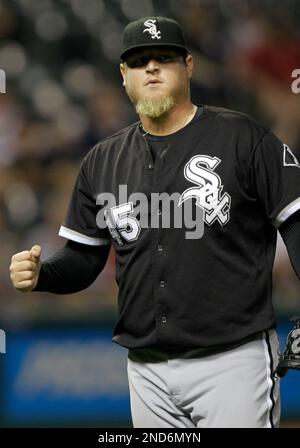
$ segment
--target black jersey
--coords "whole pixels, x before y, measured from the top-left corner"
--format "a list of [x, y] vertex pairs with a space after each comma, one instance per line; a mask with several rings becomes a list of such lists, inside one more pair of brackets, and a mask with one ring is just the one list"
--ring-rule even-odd
[[[244, 114], [226, 109], [198, 105], [198, 112], [190, 123], [175, 133], [159, 138], [159, 154], [154, 160], [145, 134], [141, 129], [141, 123], [137, 122], [97, 144], [84, 158], [74, 189], [66, 220], [60, 230], [60, 236], [89, 245], [112, 244], [116, 251], [116, 279], [119, 286], [118, 310], [119, 316], [114, 330], [113, 341], [128, 348], [142, 348], [151, 347], [174, 350], [215, 347], [236, 343], [261, 331], [276, 326], [272, 302], [272, 268], [274, 259], [278, 226], [300, 208], [300, 165], [288, 146], [279, 141], [270, 130]], [[174, 213], [189, 203], [190, 210], [203, 225], [195, 235], [185, 225], [177, 226], [173, 215], [168, 226], [162, 225], [162, 215]], [[135, 214], [138, 203], [135, 199], [136, 192], [146, 198], [149, 207]], [[149, 215], [158, 217], [160, 225], [143, 225]], [[175, 200], [172, 207], [164, 210], [164, 200], [174, 194]], [[153, 198], [153, 193], [166, 195], [164, 199], [157, 202]], [[115, 198], [115, 203], [108, 201], [108, 197]]]

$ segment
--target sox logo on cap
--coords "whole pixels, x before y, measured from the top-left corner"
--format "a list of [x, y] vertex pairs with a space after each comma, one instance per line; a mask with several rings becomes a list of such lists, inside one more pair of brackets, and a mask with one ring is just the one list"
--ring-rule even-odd
[[146, 21], [145, 20], [144, 24], [147, 28], [146, 27], [143, 31], [143, 33], [148, 32], [151, 36], [152, 39], [158, 38], [156, 39], [161, 39], [161, 31], [158, 31], [157, 29], [156, 20], [150, 19]]

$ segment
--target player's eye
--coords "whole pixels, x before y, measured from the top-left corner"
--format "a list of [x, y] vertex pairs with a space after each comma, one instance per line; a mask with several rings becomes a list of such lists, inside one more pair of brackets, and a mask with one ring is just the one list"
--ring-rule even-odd
[[136, 57], [130, 57], [126, 60], [126, 64], [131, 68], [139, 68], [145, 66], [148, 62], [150, 60], [148, 56], [140, 56]]
[[157, 55], [155, 58], [156, 61], [160, 63], [166, 63], [173, 62], [176, 58], [176, 56], [175, 55], [165, 54], [160, 54], [162, 55]]
[[159, 53], [161, 54], [134, 56], [130, 56], [130, 57], [126, 59], [126, 64], [131, 68], [139, 68], [143, 67], [148, 64], [151, 59], [153, 59], [159, 63], [167, 63], [174, 62], [177, 58], [178, 56], [173, 54], [163, 53]]

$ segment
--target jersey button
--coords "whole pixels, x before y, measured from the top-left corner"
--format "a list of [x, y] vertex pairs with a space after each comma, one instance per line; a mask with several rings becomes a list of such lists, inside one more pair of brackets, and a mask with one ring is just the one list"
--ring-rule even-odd
[[161, 322], [164, 324], [167, 323], [167, 316], [162, 316], [161, 318]]
[[150, 163], [148, 165], [149, 170], [152, 170], [153, 169], [153, 165], [154, 164]]
[[165, 286], [165, 281], [161, 280], [160, 283], [160, 285], [163, 289]]

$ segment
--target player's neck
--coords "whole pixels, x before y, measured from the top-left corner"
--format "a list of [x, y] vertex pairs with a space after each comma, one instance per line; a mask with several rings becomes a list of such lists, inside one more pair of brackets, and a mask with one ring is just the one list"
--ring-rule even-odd
[[169, 113], [157, 118], [151, 118], [144, 116], [140, 116], [143, 128], [145, 132], [153, 135], [162, 136], [171, 134], [179, 130], [187, 125], [193, 118], [196, 112], [197, 108], [194, 104], [189, 101], [181, 105], [177, 106], [169, 112]]

